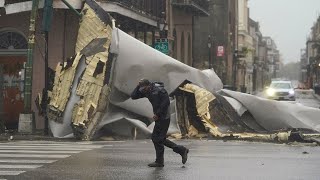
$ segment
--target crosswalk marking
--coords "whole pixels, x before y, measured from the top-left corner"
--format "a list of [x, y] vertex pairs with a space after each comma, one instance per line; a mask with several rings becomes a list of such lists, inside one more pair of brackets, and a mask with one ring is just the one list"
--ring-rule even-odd
[[19, 149], [34, 150], [57, 150], [72, 151], [87, 151], [95, 148], [65, 148], [51, 147], [47, 148], [49, 147], [1, 147], [0, 145], [0, 149], [6, 150], [7, 149]]
[[[84, 144], [66, 144], [68, 143], [60, 144], [41, 144], [25, 143], [20, 143], [19, 146], [45, 146], [43, 145], [48, 146], [52, 146], [57, 147], [62, 146], [79, 147], [91, 147], [98, 148], [104, 146], [114, 146], [112, 145], [100, 145]], [[2, 145], [13, 146], [17, 146], [16, 143], [0, 143], [0, 147]]]
[[47, 164], [52, 163], [58, 161], [56, 160], [33, 160], [27, 159], [29, 160], [19, 159], [0, 159], [0, 163], [16, 163], [31, 164]]
[[83, 148], [81, 147], [88, 149], [96, 148], [100, 148], [104, 146], [82, 146], [84, 145], [78, 146], [67, 146], [69, 145], [61, 146], [44, 146], [46, 145], [41, 146], [37, 147], [39, 146], [25, 145], [19, 145], [21, 146], [13, 145], [1, 145], [0, 143], [0, 147], [3, 148], [28, 148], [32, 147], [33, 148]]
[[34, 151], [28, 150], [13, 149], [9, 150], [1, 150], [0, 148], [0, 153], [30, 153], [45, 154], [65, 154], [72, 153], [70, 154], [79, 153], [82, 151], [66, 151], [54, 150], [56, 151], [49, 150], [45, 151], [39, 150], [40, 151], [32, 150]]
[[7, 178], [7, 176], [15, 176], [25, 172], [29, 170], [39, 168], [47, 164], [56, 162], [60, 159], [66, 158], [72, 155], [86, 151], [99, 148], [107, 147], [111, 147], [114, 145], [96, 145], [91, 142], [57, 142], [59, 143], [51, 142], [30, 142], [25, 141], [21, 142], [0, 143], [0, 178]]
[[38, 168], [44, 166], [42, 165], [8, 165], [10, 164], [2, 165], [0, 163], [0, 168], [3, 169], [33, 169]]
[[9, 176], [14, 175], [18, 175], [27, 171], [0, 171], [0, 175], [8, 175]]
[[37, 158], [66, 158], [71, 156], [69, 155], [54, 155], [48, 154], [50, 155], [44, 154], [0, 154], [0, 157], [19, 157], [26, 158], [30, 157]]

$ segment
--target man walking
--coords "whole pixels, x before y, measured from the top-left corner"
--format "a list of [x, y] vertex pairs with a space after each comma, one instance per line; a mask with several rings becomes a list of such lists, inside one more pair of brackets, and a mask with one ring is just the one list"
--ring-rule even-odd
[[149, 167], [164, 167], [164, 146], [171, 148], [175, 152], [181, 155], [182, 159], [182, 163], [185, 164], [187, 160], [189, 150], [183, 146], [174, 143], [166, 138], [166, 135], [170, 124], [170, 120], [169, 107], [170, 103], [169, 96], [167, 92], [164, 88], [162, 83], [152, 83], [146, 79], [142, 79], [132, 93], [131, 96], [132, 99], [137, 99], [146, 97], [152, 105], [154, 114], [153, 118], [155, 122], [155, 126], [153, 130], [152, 136], [152, 140], [155, 148], [156, 154], [156, 158], [155, 162], [148, 164]]

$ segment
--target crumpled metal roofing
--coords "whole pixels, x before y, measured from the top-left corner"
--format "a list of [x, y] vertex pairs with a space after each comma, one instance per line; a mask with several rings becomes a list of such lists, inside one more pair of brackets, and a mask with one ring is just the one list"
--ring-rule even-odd
[[[317, 131], [320, 123], [319, 119], [314, 118], [315, 114], [320, 115], [320, 110], [314, 108], [310, 108], [306, 107], [299, 111], [300, 107], [289, 103], [283, 103], [259, 98], [254, 96], [232, 91], [226, 90], [221, 91], [238, 100], [248, 109], [248, 111], [254, 115], [258, 114], [260, 119], [256, 119], [263, 127], [269, 130], [269, 133], [251, 133], [245, 132], [241, 133], [237, 132], [231, 132], [225, 133], [221, 132], [220, 128], [215, 123], [215, 116], [212, 117], [209, 110], [210, 103], [211, 103], [216, 99], [214, 95], [208, 91], [195, 85], [191, 84], [187, 84], [179, 89], [194, 94], [195, 98], [197, 112], [201, 119], [204, 125], [209, 131], [213, 136], [220, 137], [235, 137], [245, 139], [269, 140], [288, 141], [289, 137], [291, 136], [291, 132], [290, 128], [303, 128]], [[305, 111], [304, 117], [294, 116], [295, 112], [301, 113], [301, 111]], [[284, 111], [284, 106], [292, 106], [294, 111]], [[316, 126], [313, 127], [305, 125], [309, 122]], [[261, 118], [260, 115], [264, 115], [267, 117]], [[294, 120], [288, 119], [291, 115]], [[267, 101], [266, 104], [259, 101]], [[319, 134], [314, 134], [315, 136], [319, 136]], [[261, 111], [265, 111], [265, 113], [261, 113]], [[265, 123], [261, 123], [262, 120]], [[259, 131], [254, 129], [257, 132]], [[279, 109], [275, 108], [278, 107]]]
[[[319, 109], [303, 107], [281, 102], [266, 100], [242, 93], [224, 90], [217, 94], [215, 93], [222, 89], [222, 83], [213, 70], [206, 70], [202, 71], [186, 65], [146, 45], [117, 28], [111, 28], [111, 22], [106, 12], [94, 2], [89, 0], [82, 11], [84, 15], [80, 25], [75, 57], [71, 59], [64, 64], [57, 66], [57, 72], [49, 106], [50, 129], [55, 137], [63, 137], [73, 134], [79, 138], [89, 140], [106, 129], [122, 134], [130, 134], [132, 129], [138, 130], [147, 136], [153, 131], [152, 108], [147, 99], [141, 99], [134, 101], [130, 98], [130, 94], [141, 78], [147, 78], [151, 80], [164, 82], [167, 92], [174, 94], [179, 89], [194, 94], [195, 104], [197, 115], [212, 135], [219, 137], [235, 137], [272, 140], [276, 138], [282, 140], [287, 140], [290, 136], [291, 131], [270, 133], [275, 130], [279, 131], [292, 128], [306, 128], [312, 130], [319, 131]], [[169, 132], [177, 135], [180, 131], [178, 123], [178, 112], [176, 101], [172, 99], [170, 108], [171, 116], [171, 122]], [[264, 132], [266, 129], [267, 133], [258, 133], [253, 132]]]

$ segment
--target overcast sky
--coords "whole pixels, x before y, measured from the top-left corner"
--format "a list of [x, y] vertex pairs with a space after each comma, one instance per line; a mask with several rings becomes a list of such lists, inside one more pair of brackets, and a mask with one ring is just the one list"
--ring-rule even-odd
[[308, 35], [311, 31], [311, 28], [320, 13], [320, 0], [249, 0], [250, 16], [253, 20], [260, 22], [260, 29], [264, 36], [270, 36], [274, 39], [283, 58], [285, 63], [299, 61], [300, 59], [300, 49], [305, 48], [306, 39]]

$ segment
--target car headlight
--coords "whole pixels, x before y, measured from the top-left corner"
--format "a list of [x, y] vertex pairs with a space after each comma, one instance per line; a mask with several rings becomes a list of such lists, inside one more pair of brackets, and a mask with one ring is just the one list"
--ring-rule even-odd
[[274, 89], [270, 88], [268, 89], [267, 90], [267, 95], [269, 96], [273, 96], [275, 93]]
[[293, 95], [295, 93], [294, 90], [290, 90], [289, 93], [291, 95]]

